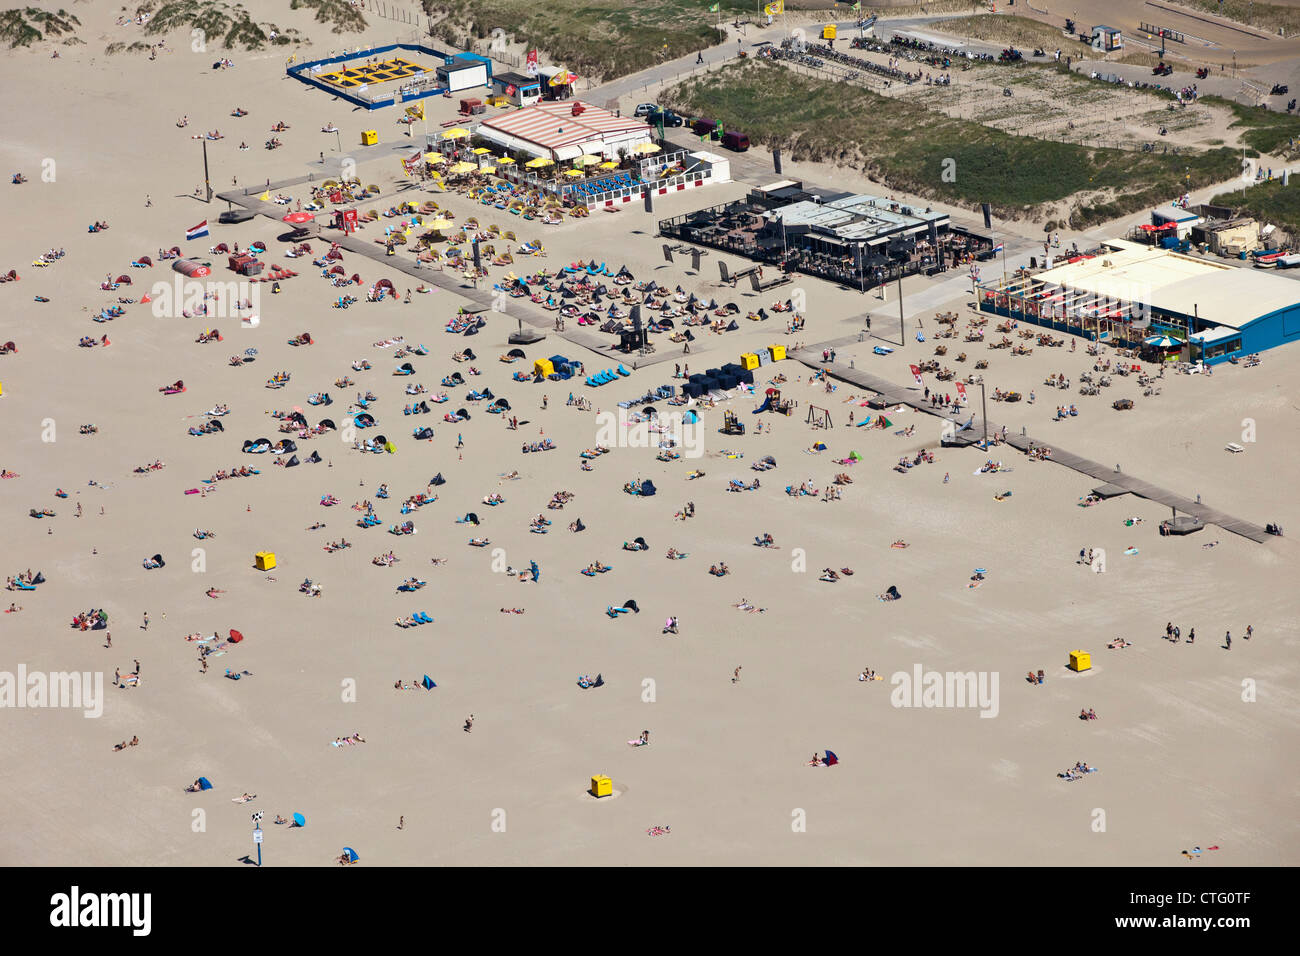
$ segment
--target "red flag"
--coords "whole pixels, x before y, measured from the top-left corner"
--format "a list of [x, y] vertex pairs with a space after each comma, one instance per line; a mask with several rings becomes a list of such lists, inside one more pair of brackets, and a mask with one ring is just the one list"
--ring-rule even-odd
[[966, 397], [966, 391], [965, 384], [961, 382], [956, 383], [956, 388], [960, 398], [964, 400]]
[[913, 375], [918, 386], [923, 386], [923, 382], [921, 376], [921, 370], [917, 365], [913, 364], [909, 366], [909, 367]]

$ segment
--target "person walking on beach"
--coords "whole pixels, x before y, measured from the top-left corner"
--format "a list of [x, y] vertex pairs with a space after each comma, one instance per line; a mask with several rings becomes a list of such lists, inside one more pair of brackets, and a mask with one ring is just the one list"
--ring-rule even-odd
[[399, 815], [399, 823], [396, 828], [400, 830], [404, 829], [404, 815]]
[[464, 443], [463, 442], [463, 436], [458, 432], [458, 438], [457, 447], [458, 449], [463, 448]]
[[140, 673], [140, 663], [138, 659], [134, 659], [134, 667], [133, 674], [138, 677]]
[[1189, 638], [1187, 643], [1190, 645], [1194, 643], [1195, 637], [1195, 629], [1191, 628], [1189, 631]]
[[1225, 647], [1228, 651], [1231, 649], [1231, 636], [1230, 631], [1225, 633]]
[[739, 682], [742, 668], [741, 666], [737, 666], [734, 670], [733, 674], [732, 683], [735, 684]]
[[1248, 624], [1245, 634], [1245, 638], [1248, 640], [1252, 637], [1253, 633], [1253, 626]]
[[463, 729], [466, 733], [472, 732], [472, 728], [474, 720], [474, 716], [472, 713], [465, 721]]
[[111, 632], [106, 634], [106, 641], [105, 648], [111, 649], [112, 645]]
[[143, 616], [143, 620], [142, 629], [147, 631], [149, 626], [149, 616], [147, 610]]
[[115, 667], [115, 672], [113, 686], [120, 686], [120, 669]]

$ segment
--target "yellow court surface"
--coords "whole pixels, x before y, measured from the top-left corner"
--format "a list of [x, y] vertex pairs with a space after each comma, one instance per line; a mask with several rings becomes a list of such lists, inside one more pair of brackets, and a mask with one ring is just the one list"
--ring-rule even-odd
[[426, 72], [426, 68], [401, 57], [370, 64], [364, 64], [314, 76], [315, 80], [343, 89], [350, 89], [365, 85], [372, 85], [397, 80], [403, 80]]

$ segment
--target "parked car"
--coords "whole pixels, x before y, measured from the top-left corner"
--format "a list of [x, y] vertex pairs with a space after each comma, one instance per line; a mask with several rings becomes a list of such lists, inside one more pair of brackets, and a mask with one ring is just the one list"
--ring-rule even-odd
[[718, 124], [711, 119], [705, 118], [697, 118], [692, 120], [691, 125], [692, 131], [698, 136], [709, 136], [716, 139], [716, 129]]
[[721, 141], [723, 146], [728, 149], [738, 152], [747, 151], [750, 147], [750, 143], [746, 134], [736, 131], [726, 131], [723, 136]]
[[637, 105], [634, 115], [637, 117], [644, 117], [649, 115], [658, 109], [658, 105], [653, 103], [642, 103]]
[[682, 127], [685, 122], [684, 118], [670, 109], [657, 109], [646, 117], [648, 123], [653, 126], [661, 125], [666, 128]]

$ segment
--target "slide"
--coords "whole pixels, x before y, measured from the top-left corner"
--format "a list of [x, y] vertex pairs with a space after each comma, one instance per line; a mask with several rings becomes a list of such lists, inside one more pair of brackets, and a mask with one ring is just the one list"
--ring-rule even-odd
[[771, 403], [771, 396], [766, 396], [764, 402], [758, 408], [754, 409], [752, 413], [755, 414], [771, 410], [770, 409]]

